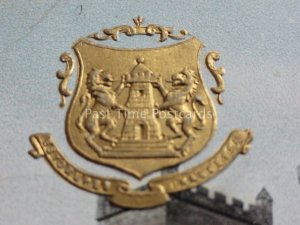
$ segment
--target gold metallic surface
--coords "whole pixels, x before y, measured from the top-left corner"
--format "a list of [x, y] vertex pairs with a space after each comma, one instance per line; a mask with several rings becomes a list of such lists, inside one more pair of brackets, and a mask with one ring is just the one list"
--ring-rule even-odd
[[65, 71], [63, 71], [59, 70], [57, 73], [57, 78], [60, 79], [61, 79], [61, 81], [59, 85], [59, 90], [61, 97], [60, 107], [64, 107], [65, 105], [65, 97], [67, 97], [71, 95], [72, 93], [72, 91], [67, 87], [68, 83], [73, 71], [74, 67], [74, 63], [71, 55], [67, 53], [62, 53], [60, 57], [60, 60], [65, 63], [66, 63], [66, 66]]
[[[177, 44], [153, 49], [116, 49], [96, 44], [85, 39], [80, 39], [74, 46], [80, 65], [78, 84], [68, 111], [66, 123], [66, 133], [71, 146], [79, 153], [92, 161], [117, 168], [127, 172], [138, 178], [142, 178], [153, 171], [181, 163], [201, 151], [212, 136], [216, 125], [216, 115], [214, 107], [205, 89], [198, 67], [198, 58], [202, 45], [195, 37]], [[201, 111], [212, 115], [200, 117]]]
[[215, 61], [217, 61], [221, 58], [220, 57], [219, 53], [215, 52], [211, 52], [207, 54], [206, 59], [206, 65], [209, 70], [214, 77], [216, 81], [217, 85], [217, 87], [215, 87], [211, 88], [211, 91], [215, 94], [217, 95], [217, 99], [218, 103], [222, 105], [223, 104], [223, 100], [221, 98], [221, 93], [224, 92], [225, 88], [224, 80], [223, 80], [222, 76], [224, 75], [225, 71], [226, 70], [222, 67], [218, 68], [215, 67]]
[[109, 200], [113, 203], [126, 208], [147, 208], [152, 207], [166, 203], [169, 199], [168, 193], [173, 193], [185, 190], [199, 185], [215, 176], [223, 170], [236, 158], [238, 154], [246, 154], [253, 138], [251, 131], [247, 130], [233, 130], [224, 143], [214, 155], [201, 164], [185, 171], [162, 176], [149, 181], [148, 188], [142, 191], [129, 189], [129, 183], [124, 180], [98, 176], [85, 171], [75, 166], [67, 160], [58, 150], [52, 139], [51, 134], [36, 134], [31, 136], [30, 140], [34, 148], [28, 152], [35, 158], [45, 157], [47, 161], [58, 174], [75, 186], [82, 189], [93, 193], [111, 196]]
[[29, 154], [33, 156], [34, 158], [45, 157], [47, 161], [56, 172], [69, 182], [74, 185], [78, 187], [87, 191], [105, 195], [109, 195], [114, 193], [121, 188], [125, 188], [130, 185], [126, 181], [120, 180], [104, 177], [94, 175], [83, 170], [75, 166], [66, 160], [62, 154], [58, 150], [50, 134], [35, 134], [30, 137], [31, 144], [33, 145], [34, 149], [29, 151]]
[[[103, 41], [108, 39], [117, 40], [120, 32], [128, 36], [160, 34], [160, 41], [164, 41], [168, 38], [181, 39], [188, 33], [183, 29], [180, 35], [174, 35], [172, 29], [154, 24], [142, 26], [143, 20], [140, 16], [134, 19], [135, 27], [123, 25], [103, 30], [104, 35], [96, 33], [76, 41], [73, 48], [77, 57], [78, 67], [77, 85], [72, 94], [67, 85], [74, 67], [74, 62], [70, 54], [65, 53], [61, 54], [61, 61], [66, 62], [66, 70], [57, 72], [57, 77], [62, 80], [59, 86], [62, 101], [61, 106], [65, 105], [65, 97], [73, 95], [67, 112], [65, 125], [67, 138], [72, 148], [83, 157], [96, 163], [115, 168], [138, 179], [142, 179], [152, 172], [173, 166], [177, 166], [200, 153], [211, 139], [217, 126], [217, 115], [212, 101], [207, 91], [200, 71], [199, 58], [203, 45], [195, 36], [178, 43], [158, 48], [128, 49], [117, 48], [101, 45], [93, 40]], [[233, 130], [223, 144], [213, 156], [196, 166], [189, 169], [156, 177], [149, 181], [147, 188], [143, 189], [131, 189], [129, 183], [124, 180], [95, 175], [81, 169], [69, 162], [59, 151], [52, 139], [51, 134], [36, 134], [29, 137], [34, 149], [28, 153], [35, 158], [44, 157], [54, 170], [63, 178], [78, 188], [94, 193], [109, 196], [109, 200], [116, 205], [128, 208], [148, 208], [166, 203], [169, 199], [169, 193], [178, 192], [199, 185], [215, 176], [228, 166], [239, 154], [246, 154], [253, 136], [249, 130]], [[224, 83], [222, 76], [225, 71], [223, 67], [216, 69], [214, 64], [219, 58], [219, 54], [211, 51], [206, 57], [206, 65], [216, 80], [217, 87], [211, 88], [212, 92], [217, 94], [218, 103], [223, 104], [220, 95], [224, 90]]]
[[188, 31], [184, 29], [180, 30], [180, 34], [175, 34], [173, 33], [173, 29], [170, 27], [166, 27], [155, 24], [150, 24], [146, 26], [142, 26], [144, 20], [142, 17], [138, 16], [138, 17], [133, 19], [135, 26], [123, 25], [118, 26], [108, 29], [104, 29], [102, 35], [102, 32], [94, 33], [88, 36], [89, 38], [93, 38], [97, 40], [106, 40], [111, 39], [115, 41], [119, 40], [119, 33], [123, 33], [128, 36], [139, 35], [146, 35], [151, 36], [155, 34], [159, 34], [160, 36], [160, 43], [168, 39], [166, 38], [170, 38], [176, 40], [180, 40], [184, 38], [188, 33]]
[[216, 153], [211, 157], [199, 165], [185, 171], [167, 175], [160, 177], [150, 181], [150, 185], [158, 185], [163, 186], [166, 192], [171, 193], [182, 191], [199, 185], [205, 182], [215, 176], [223, 170], [240, 154], [246, 154], [250, 148], [250, 144], [253, 139], [253, 133], [249, 130], [233, 130], [228, 137], [224, 143]]

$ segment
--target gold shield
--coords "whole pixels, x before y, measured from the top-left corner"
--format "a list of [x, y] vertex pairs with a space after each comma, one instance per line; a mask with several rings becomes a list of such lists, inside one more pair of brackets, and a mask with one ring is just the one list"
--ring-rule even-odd
[[79, 66], [79, 72], [76, 90], [67, 113], [66, 126], [66, 131], [69, 142], [76, 151], [84, 157], [97, 163], [117, 168], [130, 174], [140, 179], [151, 172], [179, 164], [200, 152], [212, 137], [217, 121], [216, 114], [213, 104], [206, 90], [200, 71], [198, 60], [203, 45], [197, 38], [193, 37], [185, 41], [172, 45], [157, 48], [139, 49], [119, 49], [96, 44], [86, 39], [80, 39], [73, 47], [78, 58]]
[[[144, 25], [142, 16], [133, 19], [135, 26], [121, 25], [106, 29], [89, 35], [83, 39], [79, 39], [73, 47], [78, 58], [79, 72], [75, 93], [67, 87], [74, 68], [74, 60], [71, 54], [65, 52], [61, 54], [60, 60], [66, 64], [66, 69], [57, 71], [57, 77], [60, 81], [58, 89], [61, 97], [60, 106], [65, 107], [67, 97], [73, 96], [68, 111], [66, 121], [66, 132], [69, 142], [76, 152], [88, 159], [97, 163], [110, 166], [130, 174], [140, 179], [151, 172], [180, 164], [200, 152], [212, 137], [217, 122], [216, 113], [213, 105], [205, 88], [198, 63], [200, 52], [204, 45], [194, 37], [176, 44], [158, 48], [140, 49], [118, 49], [100, 45], [93, 41], [118, 40], [120, 33], [127, 36], [144, 35], [150, 36], [159, 35], [159, 41], [164, 43], [167, 39], [184, 40], [190, 32], [182, 28], [176, 35], [171, 27], [167, 27], [155, 24]], [[30, 141], [33, 147], [28, 153], [35, 158], [44, 158], [60, 176], [75, 186], [89, 192], [108, 196], [110, 202], [122, 207], [131, 208], [148, 208], [164, 204], [171, 199], [169, 194], [179, 192], [199, 185], [214, 177], [226, 168], [238, 155], [247, 153], [254, 134], [248, 129], [243, 130], [235, 129], [228, 136], [216, 152], [203, 162], [185, 170], [175, 168], [149, 180], [146, 186], [135, 189], [130, 188], [130, 183], [122, 179], [94, 174], [86, 171], [70, 162], [59, 150], [51, 134], [47, 133], [39, 133], [30, 135]], [[225, 89], [225, 84], [223, 78], [225, 71], [224, 67], [216, 67], [215, 62], [219, 60], [220, 56], [219, 52], [211, 51], [205, 57], [205, 65], [216, 81], [216, 86], [211, 88], [221, 106], [224, 102], [221, 96]]]

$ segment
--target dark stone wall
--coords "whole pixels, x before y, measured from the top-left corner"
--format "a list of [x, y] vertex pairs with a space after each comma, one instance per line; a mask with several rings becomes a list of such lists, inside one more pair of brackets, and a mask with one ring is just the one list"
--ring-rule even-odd
[[176, 194], [172, 196], [172, 200], [167, 205], [151, 209], [139, 210], [126, 210], [112, 205], [104, 198], [99, 199], [99, 208], [98, 217], [99, 225], [272, 225], [273, 223], [272, 216], [273, 218], [272, 209], [273, 201], [267, 190], [263, 188], [261, 192], [256, 196], [256, 205], [250, 205], [249, 209], [245, 210], [243, 202], [237, 199], [232, 199], [232, 204], [227, 204], [226, 197], [223, 193], [216, 192], [213, 198], [210, 198], [208, 194], [209, 190], [201, 186], [199, 187]]
[[248, 223], [243, 222], [220, 215], [206, 209], [177, 200], [174, 200], [167, 205], [167, 225], [248, 225]]
[[106, 217], [99, 221], [99, 225], [166, 225], [166, 206], [162, 206], [156, 208], [144, 210], [129, 210], [120, 212]]

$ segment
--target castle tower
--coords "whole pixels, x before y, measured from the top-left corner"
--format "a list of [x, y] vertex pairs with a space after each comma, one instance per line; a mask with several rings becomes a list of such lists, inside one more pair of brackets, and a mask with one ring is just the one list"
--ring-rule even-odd
[[143, 58], [137, 58], [137, 64], [131, 72], [130, 77], [127, 78], [127, 82], [131, 85], [130, 87], [129, 96], [126, 105], [128, 112], [126, 115], [126, 119], [124, 129], [123, 128], [122, 140], [162, 140], [163, 138], [161, 132], [160, 125], [156, 118], [154, 114], [154, 103], [153, 88], [152, 83], [157, 79], [151, 70], [143, 64], [144, 60]]
[[178, 157], [178, 154], [172, 147], [162, 134], [161, 127], [159, 120], [155, 115], [154, 106], [154, 89], [152, 83], [157, 82], [157, 77], [144, 63], [144, 58], [137, 58], [136, 64], [127, 78], [127, 84], [130, 84], [129, 95], [126, 104], [127, 111], [125, 114], [125, 120], [123, 129], [121, 139], [112, 151], [118, 152], [118, 157], [131, 158], [141, 158], [170, 157]]
[[270, 225], [274, 224], [273, 223], [272, 216], [272, 212], [273, 200], [271, 196], [268, 191], [264, 188], [263, 188], [257, 196], [256, 198], [256, 202], [257, 204], [260, 208], [261, 212], [260, 216], [261, 216], [260, 220], [263, 221], [263, 224]]

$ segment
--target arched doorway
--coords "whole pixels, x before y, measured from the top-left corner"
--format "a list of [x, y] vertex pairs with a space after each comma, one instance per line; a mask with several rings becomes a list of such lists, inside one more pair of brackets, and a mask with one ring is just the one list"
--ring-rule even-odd
[[145, 124], [141, 123], [142, 124], [136, 124], [134, 128], [134, 135], [135, 133], [134, 138], [136, 140], [143, 140], [147, 139], [147, 126]]

